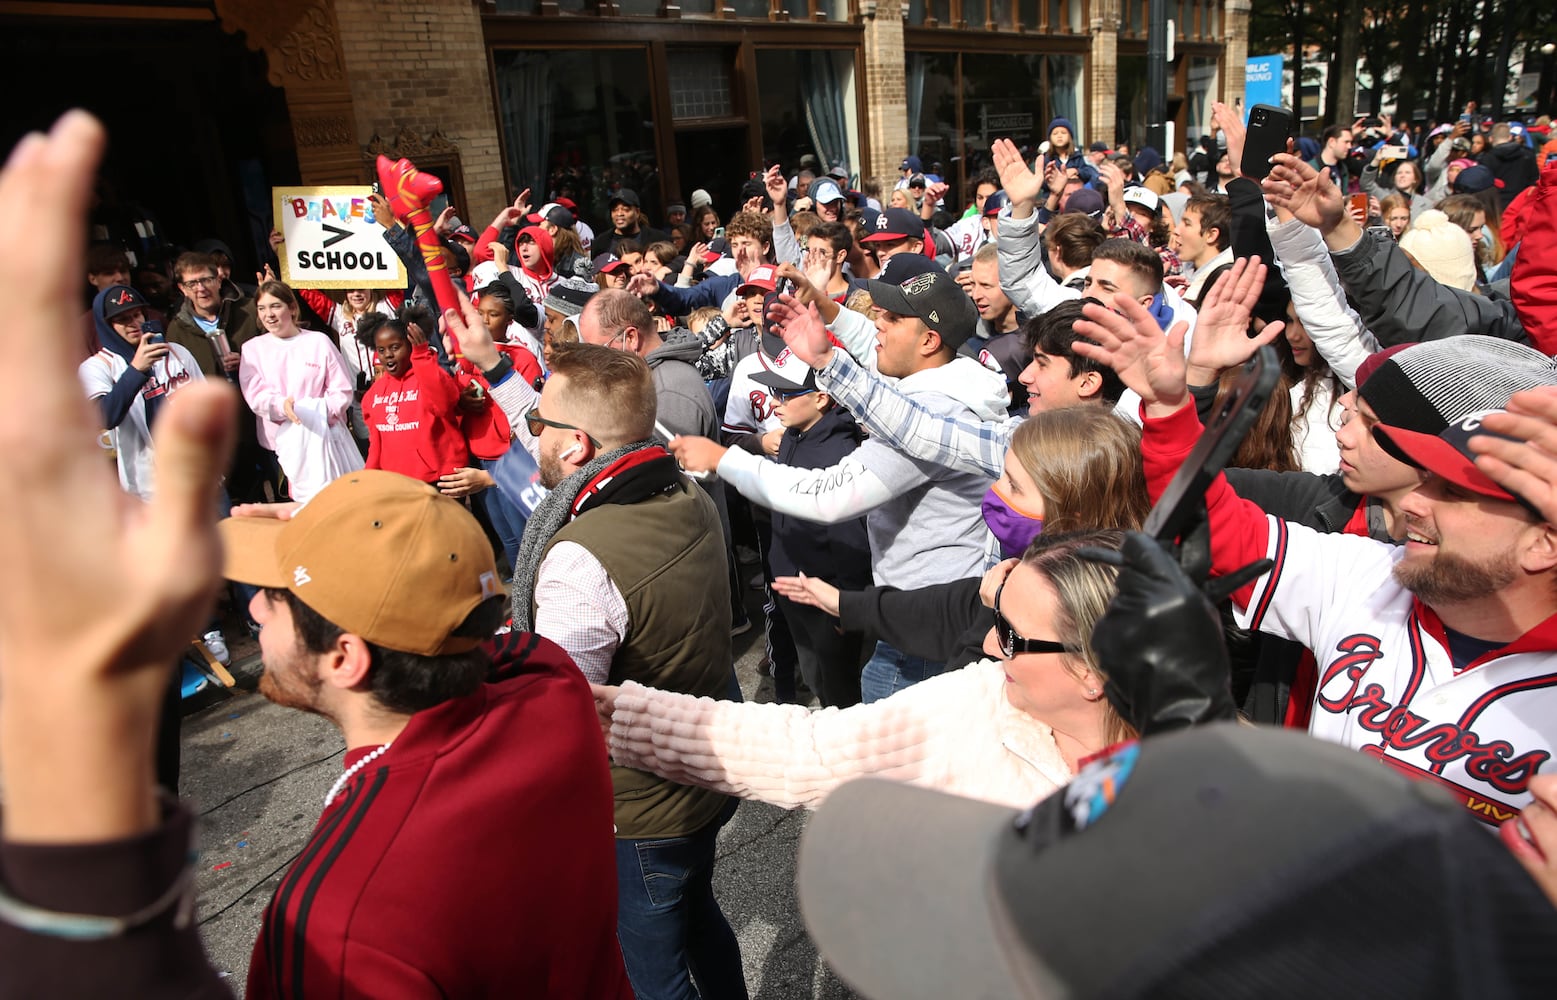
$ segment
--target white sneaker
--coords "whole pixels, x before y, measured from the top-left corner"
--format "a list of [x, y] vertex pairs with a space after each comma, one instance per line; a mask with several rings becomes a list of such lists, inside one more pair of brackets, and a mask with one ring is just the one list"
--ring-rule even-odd
[[203, 634], [202, 639], [207, 649], [216, 660], [224, 665], [230, 665], [230, 653], [221, 630], [213, 630]]

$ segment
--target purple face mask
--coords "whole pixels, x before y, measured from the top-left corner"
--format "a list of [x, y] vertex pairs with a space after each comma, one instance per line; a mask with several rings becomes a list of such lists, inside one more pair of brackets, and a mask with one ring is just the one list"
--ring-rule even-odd
[[1042, 531], [1044, 520], [1025, 515], [1010, 506], [992, 486], [984, 496], [981, 505], [983, 517], [990, 530], [1000, 544], [1003, 558], [1020, 557], [1027, 547]]

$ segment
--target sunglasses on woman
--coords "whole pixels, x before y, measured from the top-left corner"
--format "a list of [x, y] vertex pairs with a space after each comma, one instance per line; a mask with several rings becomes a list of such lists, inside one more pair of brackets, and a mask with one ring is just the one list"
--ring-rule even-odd
[[1051, 640], [1030, 639], [1020, 635], [1000, 611], [1000, 601], [1006, 581], [1002, 580], [996, 591], [993, 604], [993, 611], [996, 635], [999, 647], [1004, 657], [1010, 658], [1019, 653], [1049, 653], [1078, 652], [1077, 647]]

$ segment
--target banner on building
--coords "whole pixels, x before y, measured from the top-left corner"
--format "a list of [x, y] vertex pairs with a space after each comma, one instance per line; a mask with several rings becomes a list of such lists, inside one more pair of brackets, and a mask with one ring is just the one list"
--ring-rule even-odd
[[1284, 56], [1277, 54], [1248, 57], [1246, 62], [1244, 110], [1246, 120], [1251, 107], [1258, 103], [1282, 107]]
[[283, 281], [296, 287], [350, 289], [373, 288], [405, 288], [407, 278], [403, 263], [386, 241], [383, 228], [375, 219], [368, 185], [306, 188], [273, 188], [276, 225], [286, 241], [278, 250]]

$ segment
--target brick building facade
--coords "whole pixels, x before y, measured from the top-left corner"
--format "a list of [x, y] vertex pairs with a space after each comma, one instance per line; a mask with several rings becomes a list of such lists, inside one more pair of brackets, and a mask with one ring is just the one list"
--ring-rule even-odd
[[[536, 201], [561, 188], [598, 210], [616, 184], [641, 188], [647, 206], [683, 199], [702, 186], [727, 210], [748, 172], [759, 163], [846, 165], [857, 179], [874, 178], [890, 189], [901, 158], [912, 152], [956, 184], [969, 187], [992, 138], [1005, 134], [1036, 147], [1051, 116], [1072, 118], [1082, 142], [1143, 141], [1146, 0], [265, 0], [143, 0], [137, 3], [25, 2], [0, 15], [3, 26], [51, 32], [68, 48], [85, 38], [144, 37], [211, 48], [211, 65], [264, 79], [238, 82], [263, 139], [257, 172], [267, 184], [364, 182], [373, 152], [409, 153], [448, 178], [455, 203], [472, 224], [483, 224], [522, 187], [537, 188]], [[1214, 99], [1241, 94], [1249, 0], [1179, 0], [1168, 5], [1177, 29], [1177, 57], [1168, 75], [1178, 148], [1197, 138]], [[220, 120], [228, 83], [184, 80], [172, 102], [201, 103], [209, 120]], [[258, 56], [237, 57], [240, 44]]]

